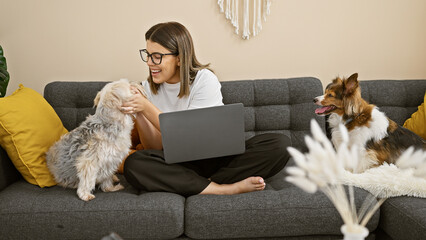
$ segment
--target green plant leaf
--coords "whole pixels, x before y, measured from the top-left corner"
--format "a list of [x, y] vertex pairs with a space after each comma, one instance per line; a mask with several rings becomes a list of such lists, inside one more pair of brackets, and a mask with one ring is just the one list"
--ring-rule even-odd
[[4, 97], [6, 93], [7, 87], [9, 82], [10, 76], [7, 70], [7, 66], [6, 59], [4, 56], [4, 53], [2, 48], [0, 44], [0, 97]]

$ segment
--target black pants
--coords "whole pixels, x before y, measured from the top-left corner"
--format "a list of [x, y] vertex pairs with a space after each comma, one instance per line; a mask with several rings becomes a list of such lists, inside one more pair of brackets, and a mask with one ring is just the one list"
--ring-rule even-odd
[[289, 155], [286, 149], [290, 145], [290, 141], [288, 137], [281, 134], [269, 133], [256, 136], [246, 141], [246, 150], [244, 154], [187, 162], [183, 163], [171, 164], [165, 163], [164, 158], [163, 151], [159, 150], [141, 150], [132, 154], [126, 159], [124, 167], [124, 175], [127, 181], [133, 186], [138, 189], [151, 192], [156, 191], [171, 192], [186, 196], [198, 194], [204, 190], [212, 181], [219, 184], [229, 184], [237, 182], [252, 176], [259, 176], [263, 178], [267, 178], [276, 174], [283, 169], [289, 159]]

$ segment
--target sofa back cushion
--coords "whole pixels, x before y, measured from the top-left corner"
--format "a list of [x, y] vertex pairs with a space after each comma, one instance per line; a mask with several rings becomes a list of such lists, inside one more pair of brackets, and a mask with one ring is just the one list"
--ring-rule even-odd
[[[259, 134], [269, 132], [277, 132], [282, 133], [290, 137], [293, 146], [299, 148], [303, 149], [304, 135], [309, 133], [310, 118], [317, 118], [321, 126], [325, 128], [324, 118], [316, 116], [314, 112], [315, 106], [312, 101], [314, 97], [322, 94], [322, 84], [317, 78], [292, 78], [290, 79], [278, 79], [248, 80], [221, 82], [222, 88], [223, 100], [225, 104], [237, 103], [243, 103], [245, 107], [245, 124], [246, 138]], [[53, 107], [62, 120], [65, 127], [70, 131], [79, 125], [90, 114], [94, 114], [93, 101], [97, 93], [108, 82], [52, 82], [47, 84], [44, 91], [44, 95], [46, 99]]]
[[305, 149], [304, 136], [310, 133], [310, 121], [313, 117], [318, 121], [321, 127], [325, 128], [325, 121], [323, 117], [318, 117], [314, 112], [316, 107], [313, 103], [313, 98], [323, 94], [322, 84], [318, 79], [309, 77], [304, 78], [274, 79], [247, 80], [222, 82], [222, 91], [224, 104], [228, 104], [242, 102], [245, 107], [245, 124], [246, 138], [263, 133], [270, 132], [275, 132], [282, 133], [288, 136], [292, 142], [292, 146], [301, 149]]
[[45, 87], [44, 92], [44, 96], [54, 109], [62, 121], [65, 128], [70, 131], [80, 125], [80, 123], [84, 121], [89, 114], [95, 114], [94, 101], [96, 94], [109, 82], [62, 82], [58, 81], [49, 83]]
[[423, 98], [426, 90], [426, 80], [364, 80], [360, 81], [361, 93], [362, 97], [368, 102], [377, 105], [381, 111], [385, 112], [388, 117], [396, 122], [397, 124], [402, 126], [407, 119], [417, 110], [419, 105], [423, 102]]

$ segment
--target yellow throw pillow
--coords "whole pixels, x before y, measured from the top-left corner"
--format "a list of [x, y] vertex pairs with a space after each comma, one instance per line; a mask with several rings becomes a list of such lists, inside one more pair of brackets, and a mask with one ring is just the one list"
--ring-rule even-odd
[[43, 187], [47, 187], [56, 185], [54, 178], [47, 167], [45, 157], [46, 152], [54, 142], [60, 139], [61, 136], [67, 132], [53, 108], [49, 104], [40, 94], [33, 90], [25, 87], [21, 84], [18, 89], [8, 97], [0, 98], [0, 144], [6, 151], [16, 168], [29, 183]]
[[412, 131], [426, 140], [426, 111], [425, 106], [426, 98], [426, 94], [425, 92], [424, 101], [420, 106], [419, 106], [417, 111], [411, 115], [411, 118], [407, 119], [404, 124], [403, 127], [404, 127]]

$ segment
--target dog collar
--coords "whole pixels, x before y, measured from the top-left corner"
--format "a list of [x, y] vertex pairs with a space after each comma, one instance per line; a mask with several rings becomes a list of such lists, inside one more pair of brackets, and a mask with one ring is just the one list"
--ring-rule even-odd
[[349, 124], [350, 123], [354, 120], [354, 118], [350, 118], [345, 121], [345, 125]]
[[355, 117], [351, 117], [347, 119], [346, 118], [345, 125], [345, 126], [350, 123], [355, 119], [359, 117], [361, 114], [360, 112], [359, 115], [358, 113]]

